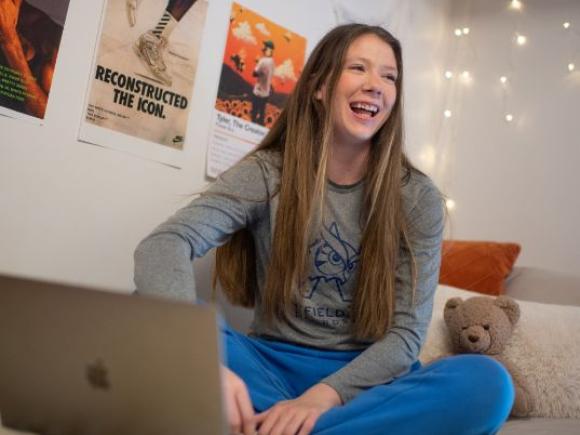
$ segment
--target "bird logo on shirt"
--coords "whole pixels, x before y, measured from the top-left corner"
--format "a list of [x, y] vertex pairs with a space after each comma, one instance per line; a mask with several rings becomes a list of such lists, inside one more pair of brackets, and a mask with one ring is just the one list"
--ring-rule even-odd
[[334, 222], [328, 227], [324, 226], [323, 230], [319, 238], [315, 239], [313, 243], [309, 245], [309, 253], [313, 261], [313, 273], [308, 277], [311, 287], [304, 297], [310, 300], [314, 294], [322, 283], [328, 283], [335, 288], [338, 292], [342, 301], [347, 302], [352, 301], [352, 295], [346, 293], [345, 285], [354, 274], [360, 257], [360, 249], [358, 250], [341, 237], [337, 224]]

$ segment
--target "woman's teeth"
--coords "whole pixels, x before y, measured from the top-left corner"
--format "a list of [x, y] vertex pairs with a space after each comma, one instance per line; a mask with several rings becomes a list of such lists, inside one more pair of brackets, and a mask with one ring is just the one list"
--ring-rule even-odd
[[364, 103], [356, 102], [358, 103], [354, 103], [350, 104], [351, 110], [356, 113], [359, 114], [368, 114], [372, 117], [373, 117], [377, 114], [379, 110], [378, 106], [372, 104]]

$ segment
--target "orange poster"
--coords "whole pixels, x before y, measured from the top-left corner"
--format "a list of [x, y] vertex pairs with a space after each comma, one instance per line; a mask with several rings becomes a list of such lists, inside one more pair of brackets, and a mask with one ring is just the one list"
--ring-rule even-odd
[[277, 24], [234, 1], [232, 7], [217, 97], [208, 154], [207, 174], [213, 178], [235, 163], [260, 142], [279, 115], [301, 72], [305, 61], [306, 39], [288, 29]]
[[0, 114], [16, 118], [31, 119], [40, 123], [45, 116], [57, 60], [60, 44], [69, 4], [69, 0], [18, 0], [0, 0]]

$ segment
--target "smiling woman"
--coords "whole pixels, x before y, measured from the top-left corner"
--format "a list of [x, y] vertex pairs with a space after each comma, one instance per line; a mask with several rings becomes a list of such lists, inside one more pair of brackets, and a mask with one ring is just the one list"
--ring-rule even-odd
[[403, 62], [400, 42], [383, 28], [358, 23], [334, 28], [316, 45], [284, 110], [262, 143], [200, 196], [158, 228], [138, 246], [135, 256], [135, 281], [139, 292], [195, 301], [196, 295], [191, 261], [216, 246], [216, 279], [232, 303], [254, 307], [254, 320], [250, 337], [223, 327], [227, 358], [224, 362], [224, 390], [232, 433], [261, 434], [427, 433], [432, 434], [495, 433], [507, 417], [513, 400], [513, 388], [508, 373], [494, 361], [480, 356], [454, 357], [422, 367], [417, 360], [430, 320], [440, 264], [444, 211], [442, 196], [428, 177], [413, 167], [403, 152]]
[[369, 148], [371, 144], [370, 140], [387, 119], [396, 100], [397, 96], [396, 79], [397, 63], [392, 47], [374, 34], [367, 34], [356, 39], [349, 47], [344, 64], [342, 73], [336, 87], [333, 97], [333, 107], [334, 147], [349, 147], [354, 146]]
[[[332, 149], [334, 155], [328, 169], [328, 178], [340, 184], [352, 184], [363, 177], [366, 167], [367, 156], [371, 145], [371, 139], [388, 118], [397, 99], [396, 77], [397, 61], [390, 45], [374, 34], [367, 34], [359, 37], [348, 48], [342, 71], [335, 90], [332, 101], [333, 144]], [[345, 164], [336, 164], [344, 161]]]

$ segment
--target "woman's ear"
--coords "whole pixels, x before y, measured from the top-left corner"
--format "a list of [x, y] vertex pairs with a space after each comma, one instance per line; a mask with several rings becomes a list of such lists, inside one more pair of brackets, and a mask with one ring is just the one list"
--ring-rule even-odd
[[325, 80], [321, 85], [320, 88], [315, 91], [314, 96], [315, 99], [320, 101], [324, 100], [326, 92], [327, 84]]

